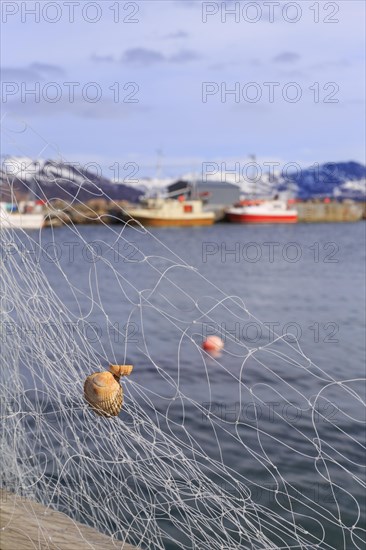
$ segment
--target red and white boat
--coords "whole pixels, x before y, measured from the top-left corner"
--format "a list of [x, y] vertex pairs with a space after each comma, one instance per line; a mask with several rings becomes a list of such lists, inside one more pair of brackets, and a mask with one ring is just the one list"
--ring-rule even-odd
[[298, 212], [285, 201], [277, 199], [271, 199], [273, 200], [253, 201], [244, 201], [237, 206], [234, 206], [225, 211], [228, 221], [236, 223], [296, 223], [298, 219]]

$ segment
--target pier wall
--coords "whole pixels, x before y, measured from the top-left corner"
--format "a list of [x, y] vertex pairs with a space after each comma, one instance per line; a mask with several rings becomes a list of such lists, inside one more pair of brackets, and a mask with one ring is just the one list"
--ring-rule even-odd
[[347, 202], [346, 201], [341, 203], [337, 202], [331, 202], [327, 203], [321, 202], [309, 202], [297, 203], [296, 207], [298, 211], [298, 222], [352, 222], [360, 220], [363, 218], [365, 211], [365, 207], [363, 203]]
[[90, 527], [73, 520], [65, 514], [46, 507], [30, 499], [0, 489], [0, 550], [28, 550], [33, 549], [48, 550], [139, 550], [123, 541], [113, 539]]

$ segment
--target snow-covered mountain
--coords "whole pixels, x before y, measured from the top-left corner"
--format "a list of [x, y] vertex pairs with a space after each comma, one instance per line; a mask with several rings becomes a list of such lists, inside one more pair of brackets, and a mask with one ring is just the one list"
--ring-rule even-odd
[[336, 163], [329, 163], [303, 170], [299, 173], [289, 177], [288, 181], [298, 187], [297, 195], [301, 198], [305, 198], [319, 196], [326, 196], [344, 198], [352, 198], [365, 200], [366, 194], [365, 182], [366, 180], [366, 167], [356, 162], [340, 162]]
[[34, 197], [45, 200], [60, 199], [70, 202], [74, 200], [78, 202], [86, 202], [93, 199], [102, 198], [108, 198], [114, 200], [127, 200], [131, 202], [137, 202], [143, 191], [119, 183], [115, 183], [95, 172], [81, 168], [74, 164], [49, 160], [36, 160], [18, 157], [8, 157], [3, 160], [0, 171], [0, 198], [4, 201], [11, 200], [12, 191], [16, 199], [25, 198], [31, 194]]
[[[317, 165], [291, 172], [280, 171], [269, 173], [264, 170], [260, 170], [261, 176], [252, 179], [246, 178], [230, 172], [225, 173], [219, 172], [205, 174], [204, 182], [225, 182], [239, 186], [243, 196], [251, 197], [256, 195], [261, 197], [265, 196], [269, 197], [279, 193], [283, 195], [305, 199], [315, 197], [353, 198], [357, 200], [366, 200], [366, 167], [356, 162], [344, 162], [340, 163], [328, 163], [321, 165]], [[138, 187], [146, 193], [163, 193], [165, 188], [175, 182], [178, 178], [151, 179], [140, 180]], [[196, 173], [185, 173], [179, 177], [180, 181], [193, 185], [196, 181], [201, 181]]]
[[[36, 160], [18, 157], [8, 157], [3, 160], [0, 170], [0, 200], [10, 201], [12, 188], [17, 199], [24, 198], [31, 193], [41, 199], [62, 199], [69, 202], [75, 200], [82, 202], [97, 198], [109, 198], [115, 200], [126, 200], [136, 203], [142, 195], [158, 193], [163, 195], [169, 185], [178, 180], [193, 184], [197, 179], [197, 173], [186, 173], [177, 178], [143, 178], [133, 185], [127, 185], [121, 182], [112, 181], [90, 170], [79, 168], [77, 164], [48, 160]], [[352, 198], [359, 200], [366, 200], [366, 167], [356, 162], [342, 162], [340, 163], [329, 163], [300, 170], [291, 173], [277, 172], [270, 174], [263, 171], [260, 177], [255, 179], [243, 178], [231, 173], [222, 174], [218, 172], [207, 176], [207, 181], [224, 181], [238, 185], [243, 195], [273, 196], [278, 193], [284, 193], [288, 196], [303, 198], [317, 197]]]

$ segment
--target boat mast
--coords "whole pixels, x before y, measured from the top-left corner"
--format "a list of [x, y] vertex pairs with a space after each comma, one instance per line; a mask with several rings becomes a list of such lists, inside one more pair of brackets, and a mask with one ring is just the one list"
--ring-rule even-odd
[[158, 190], [157, 194], [160, 199], [161, 192], [159, 184], [161, 179], [162, 167], [162, 159], [163, 153], [161, 147], [156, 150], [157, 157], [156, 168], [156, 175], [155, 175], [157, 182]]
[[[257, 191], [255, 183], [255, 168], [253, 167], [252, 175], [248, 177], [251, 182], [253, 191], [252, 192], [252, 198], [254, 198], [255, 199], [257, 194], [256, 191]], [[252, 153], [250, 154], [249, 155], [249, 159], [252, 161], [250, 162], [256, 163], [256, 155]]]

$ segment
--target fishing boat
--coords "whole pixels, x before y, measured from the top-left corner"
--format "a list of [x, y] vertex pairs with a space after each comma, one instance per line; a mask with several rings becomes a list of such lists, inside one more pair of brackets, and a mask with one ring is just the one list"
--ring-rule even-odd
[[226, 210], [226, 217], [230, 222], [239, 223], [265, 224], [268, 223], [296, 223], [298, 220], [298, 214], [297, 210], [289, 205], [286, 201], [278, 199], [269, 199], [271, 200], [255, 201], [244, 201], [237, 205]]
[[32, 201], [27, 203], [19, 203], [19, 210], [11, 203], [0, 202], [0, 229], [12, 229], [16, 228], [27, 229], [39, 229], [43, 227], [44, 223], [44, 218], [43, 205]]
[[186, 200], [182, 195], [178, 200], [167, 198], [148, 198], [141, 201], [141, 206], [127, 210], [130, 220], [139, 222], [144, 225], [159, 226], [196, 226], [209, 225], [213, 224], [215, 220], [215, 216], [214, 212], [208, 211], [203, 211], [202, 200]]

